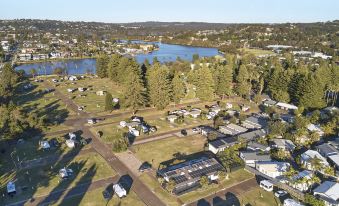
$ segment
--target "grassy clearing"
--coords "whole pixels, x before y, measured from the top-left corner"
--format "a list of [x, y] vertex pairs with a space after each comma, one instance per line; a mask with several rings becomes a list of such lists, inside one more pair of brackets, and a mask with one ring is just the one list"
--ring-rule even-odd
[[196, 153], [202, 151], [206, 140], [205, 138], [199, 135], [194, 135], [196, 136], [191, 136], [183, 138], [175, 137], [165, 139], [144, 144], [133, 146], [136, 155], [139, 159], [143, 161], [147, 161], [152, 164], [153, 168], [157, 169], [160, 163], [174, 158], [176, 154], [184, 154], [186, 155]]
[[138, 197], [133, 191], [130, 191], [127, 197], [121, 199], [116, 196], [116, 194], [107, 204], [107, 202], [103, 197], [102, 192], [105, 188], [101, 188], [90, 191], [83, 195], [73, 197], [65, 200], [61, 200], [54, 204], [52, 205], [65, 206], [74, 205], [87, 206], [102, 205], [111, 206], [115, 206], [119, 205], [123, 206], [127, 205], [134, 206], [143, 206], [145, 205]]
[[[3, 199], [6, 204], [30, 198], [34, 196], [47, 195], [51, 192], [75, 186], [84, 183], [110, 177], [116, 174], [105, 161], [101, 156], [95, 153], [90, 153], [86, 155], [78, 156], [69, 162], [63, 163], [57, 163], [42, 167], [26, 170], [21, 170], [17, 172], [13, 170], [5, 173], [1, 176], [0, 180], [1, 193], [5, 193], [7, 181], [15, 181], [17, 190], [17, 194], [12, 198], [7, 197]], [[71, 168], [74, 172], [73, 176], [65, 180], [61, 180], [58, 174], [59, 170], [64, 167]], [[19, 189], [26, 186], [25, 190]]]
[[177, 201], [176, 197], [172, 195], [166, 191], [160, 186], [159, 182], [145, 173], [144, 173], [138, 178], [145, 184], [162, 200], [169, 206], [178, 206], [179, 204]]
[[275, 54], [275, 53], [269, 50], [255, 49], [243, 48], [245, 49], [239, 49], [244, 53], [252, 54], [256, 56], [265, 55], [271, 55]]
[[205, 188], [201, 188], [195, 191], [180, 196], [180, 199], [184, 202], [192, 202], [197, 200], [215, 193], [219, 191], [223, 188], [231, 187], [233, 185], [239, 182], [249, 179], [253, 177], [253, 174], [250, 173], [242, 169], [243, 170], [238, 170], [229, 174], [229, 179], [225, 180], [219, 184], [212, 184]]
[[238, 197], [239, 198], [239, 202], [245, 205], [249, 204], [251, 205], [270, 206], [275, 206], [280, 204], [281, 205], [280, 201], [276, 199], [273, 193], [274, 192], [268, 192], [258, 187], [256, 187], [256, 188], [250, 191], [245, 193]]
[[[105, 104], [105, 96], [100, 96], [96, 95], [96, 91], [106, 91], [112, 94], [113, 97], [120, 98], [122, 97], [122, 88], [112, 81], [108, 79], [93, 78], [87, 77], [85, 79], [81, 79], [74, 82], [66, 81], [58, 83], [56, 88], [61, 92], [70, 98], [78, 105], [84, 106], [86, 111], [91, 112], [103, 112]], [[71, 94], [66, 90], [69, 88], [76, 89], [80, 87], [87, 88], [87, 90], [83, 92], [77, 90]], [[87, 95], [82, 97], [79, 95]]]

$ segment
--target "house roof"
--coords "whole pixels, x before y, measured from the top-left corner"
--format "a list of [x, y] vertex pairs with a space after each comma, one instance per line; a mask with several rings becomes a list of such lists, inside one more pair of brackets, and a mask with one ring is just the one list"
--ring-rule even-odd
[[312, 177], [313, 173], [313, 172], [308, 170], [304, 170], [300, 172], [292, 177], [293, 180], [296, 180], [301, 179], [305, 177], [308, 179], [310, 179]]
[[314, 158], [316, 158], [320, 159], [323, 164], [328, 165], [328, 164], [325, 158], [318, 152], [314, 150], [307, 150], [307, 151], [302, 154], [301, 153], [301, 157], [304, 161], [308, 161]]
[[265, 150], [269, 147], [267, 146], [254, 141], [250, 141], [247, 145], [247, 148], [256, 149]]
[[260, 155], [256, 152], [250, 151], [244, 151], [240, 152], [242, 156], [245, 160], [249, 160], [264, 161], [271, 161], [271, 159], [270, 155]]
[[289, 150], [292, 151], [294, 150], [296, 146], [295, 145], [291, 140], [285, 139], [273, 139], [272, 141], [275, 146], [279, 148], [284, 148]]
[[339, 154], [335, 154], [337, 155], [332, 155], [328, 157], [338, 168], [339, 166]]
[[256, 165], [262, 168], [264, 167], [266, 171], [271, 172], [286, 172], [290, 166], [289, 163], [285, 162], [266, 161], [261, 161], [263, 162], [257, 162]]
[[209, 144], [213, 146], [215, 148], [220, 149], [218, 148], [223, 148], [231, 146], [237, 143], [237, 139], [234, 137], [226, 137], [228, 138], [223, 138], [215, 140], [216, 141], [211, 141]]
[[249, 132], [238, 135], [238, 139], [246, 139], [244, 140], [249, 141], [259, 137], [262, 137], [266, 135], [266, 132], [263, 130], [256, 130]]
[[328, 181], [326, 181], [324, 182], [316, 188], [314, 190], [315, 193], [323, 194], [325, 196], [335, 201], [339, 201], [339, 183]]
[[281, 107], [293, 110], [297, 110], [298, 108], [298, 107], [294, 105], [281, 102], [278, 102], [276, 105], [280, 107]]
[[326, 143], [316, 146], [317, 150], [321, 153], [327, 156], [329, 155], [338, 154], [338, 150], [336, 149], [331, 145], [327, 143]]

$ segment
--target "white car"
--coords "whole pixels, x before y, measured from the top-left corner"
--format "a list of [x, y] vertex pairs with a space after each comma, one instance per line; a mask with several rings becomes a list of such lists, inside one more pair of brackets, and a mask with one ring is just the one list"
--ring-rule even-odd
[[78, 109], [79, 111], [83, 111], [84, 107], [83, 106], [79, 106]]
[[280, 190], [276, 192], [275, 191], [274, 195], [279, 198], [280, 197], [282, 197], [288, 194], [287, 192], [283, 190]]
[[195, 133], [199, 133], [199, 129], [197, 128], [192, 128], [192, 132]]

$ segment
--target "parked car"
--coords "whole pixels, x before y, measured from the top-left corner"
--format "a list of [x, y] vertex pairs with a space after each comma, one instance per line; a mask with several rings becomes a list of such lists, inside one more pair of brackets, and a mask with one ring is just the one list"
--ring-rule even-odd
[[276, 192], [275, 191], [274, 195], [279, 198], [280, 197], [282, 197], [288, 194], [287, 192], [283, 190], [280, 190]]
[[192, 132], [195, 133], [199, 133], [199, 129], [197, 128], [192, 128]]

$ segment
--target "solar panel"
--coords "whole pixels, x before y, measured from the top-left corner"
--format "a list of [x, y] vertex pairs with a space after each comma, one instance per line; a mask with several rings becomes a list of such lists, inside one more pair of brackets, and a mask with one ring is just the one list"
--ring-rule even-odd
[[172, 176], [176, 174], [176, 171], [170, 171], [165, 174], [168, 176]]
[[177, 185], [178, 184], [184, 182], [188, 180], [186, 177], [187, 176], [181, 175], [179, 176], [173, 177], [173, 179]]

